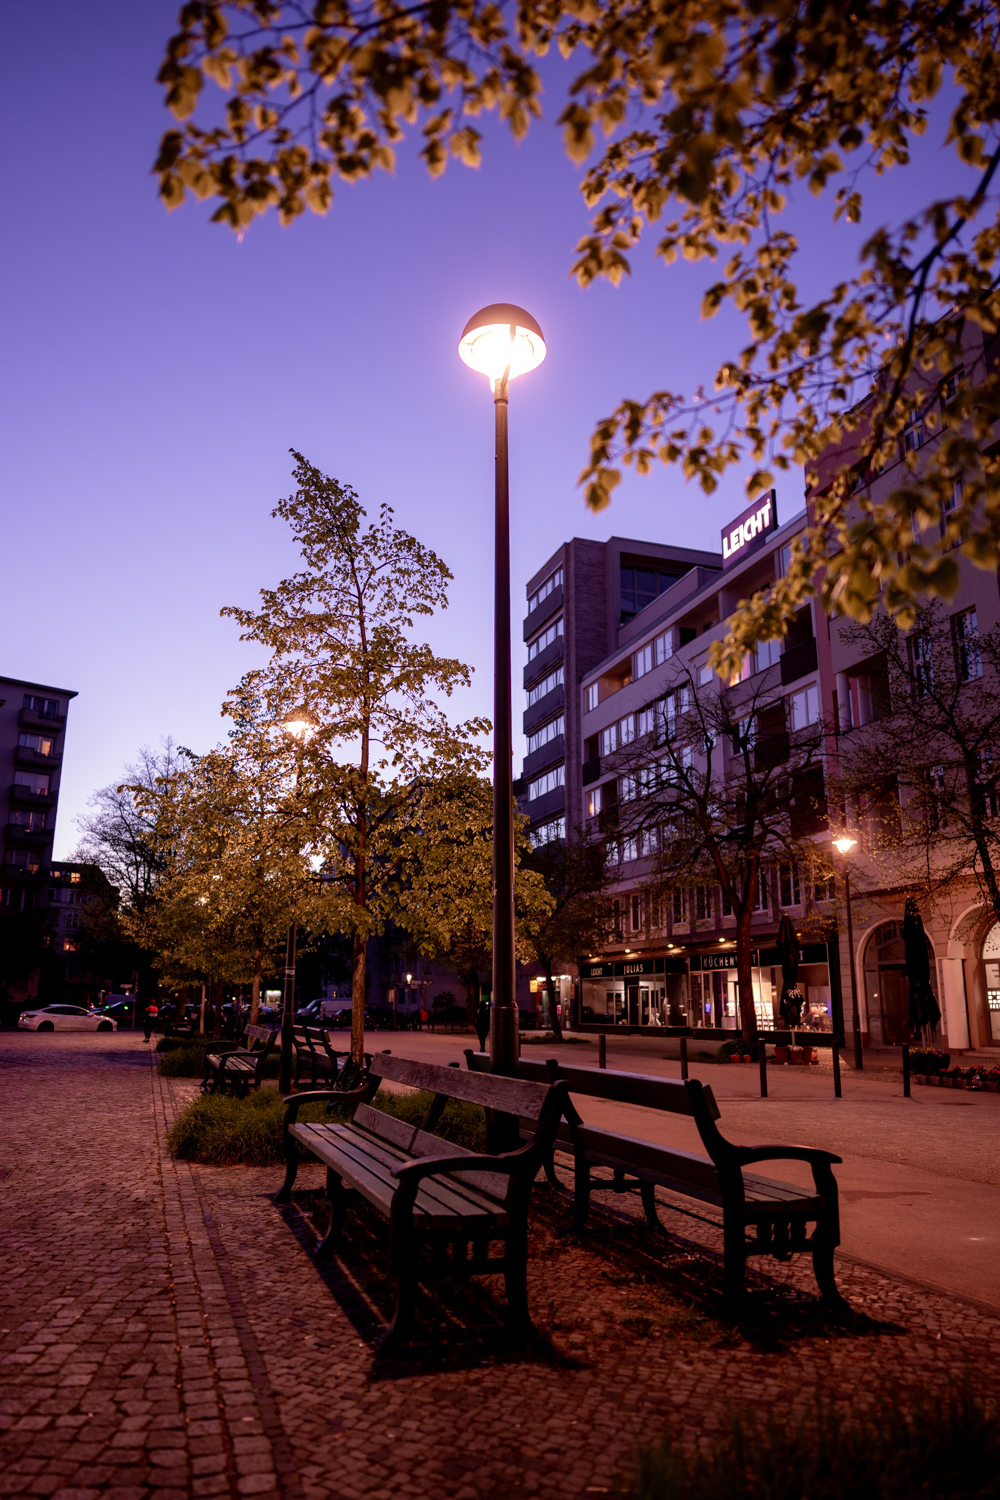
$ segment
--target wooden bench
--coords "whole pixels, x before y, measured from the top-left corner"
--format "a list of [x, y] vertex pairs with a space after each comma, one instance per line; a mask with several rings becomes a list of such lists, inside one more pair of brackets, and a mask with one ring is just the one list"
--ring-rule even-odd
[[[287, 1098], [284, 1128], [285, 1179], [275, 1201], [288, 1203], [297, 1172], [300, 1146], [325, 1165], [332, 1223], [316, 1254], [322, 1259], [334, 1251], [343, 1223], [345, 1193], [355, 1191], [389, 1222], [391, 1265], [397, 1287], [395, 1311], [381, 1348], [390, 1349], [407, 1337], [421, 1268], [416, 1250], [421, 1243], [451, 1246], [451, 1273], [505, 1275], [509, 1324], [516, 1330], [530, 1330], [526, 1282], [528, 1204], [532, 1183], [552, 1148], [565, 1097], [565, 1085], [545, 1079], [530, 1082], [427, 1064], [380, 1053], [372, 1056], [366, 1082], [347, 1092], [332, 1090], [307, 1092]], [[432, 1134], [450, 1098], [517, 1116], [531, 1123], [531, 1138], [518, 1150], [493, 1156], [476, 1154]], [[429, 1092], [432, 1100], [422, 1122], [415, 1127], [374, 1108], [370, 1103], [382, 1080]], [[297, 1122], [301, 1104], [315, 1099], [351, 1107], [351, 1122]], [[503, 1257], [490, 1258], [490, 1241], [503, 1241]]]
[[[734, 1310], [742, 1300], [747, 1257], [766, 1254], [784, 1262], [796, 1253], [811, 1253], [818, 1288], [824, 1299], [840, 1302], [834, 1274], [834, 1251], [840, 1240], [838, 1190], [832, 1167], [842, 1158], [824, 1150], [773, 1145], [745, 1148], [727, 1142], [716, 1125], [720, 1113], [711, 1089], [696, 1080], [677, 1081], [618, 1071], [565, 1066], [555, 1060], [537, 1061], [524, 1059], [519, 1062], [519, 1076], [530, 1081], [562, 1080], [568, 1088], [567, 1123], [560, 1127], [544, 1167], [553, 1181], [552, 1150], [567, 1151], [574, 1159], [574, 1214], [577, 1227], [583, 1229], [593, 1186], [609, 1187], [616, 1192], [638, 1192], [650, 1227], [661, 1229], [655, 1198], [656, 1185], [723, 1210], [724, 1299]], [[574, 1094], [671, 1112], [693, 1118], [708, 1157], [655, 1144], [583, 1123], [571, 1101]], [[814, 1192], [745, 1171], [748, 1166], [769, 1160], [796, 1160], [810, 1164]], [[488, 1054], [466, 1051], [468, 1068], [482, 1072], [488, 1068]], [[593, 1180], [595, 1167], [612, 1171], [611, 1183]], [[533, 1128], [530, 1121], [520, 1120], [521, 1140], [529, 1140]]]
[[219, 1049], [206, 1055], [202, 1087], [221, 1094], [227, 1091], [227, 1085], [233, 1092], [244, 1094], [260, 1086], [263, 1076], [264, 1063], [280, 1043], [280, 1031], [261, 1026], [248, 1025], [245, 1032], [243, 1048]]

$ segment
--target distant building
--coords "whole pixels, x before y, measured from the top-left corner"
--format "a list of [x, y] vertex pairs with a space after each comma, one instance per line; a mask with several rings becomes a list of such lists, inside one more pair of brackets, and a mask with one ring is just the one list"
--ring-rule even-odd
[[[39, 912], [46, 907], [69, 701], [77, 695], [75, 691], [22, 680], [0, 677], [0, 795], [6, 803], [0, 848], [0, 914]], [[37, 995], [38, 973], [19, 986], [25, 999]]]
[[58, 991], [60, 997], [75, 1003], [97, 1002], [100, 991], [111, 987], [111, 978], [95, 966], [93, 933], [83, 931], [87, 909], [101, 902], [112, 904], [117, 901], [117, 893], [97, 864], [54, 861], [49, 869], [45, 917], [48, 951], [44, 989], [49, 999]]

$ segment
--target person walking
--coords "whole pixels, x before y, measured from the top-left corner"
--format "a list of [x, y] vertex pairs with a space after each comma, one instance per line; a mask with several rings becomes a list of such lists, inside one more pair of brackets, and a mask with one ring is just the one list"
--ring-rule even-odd
[[490, 1028], [490, 1007], [485, 997], [481, 996], [475, 1016], [475, 1029], [479, 1039], [481, 1052], [485, 1050]]
[[155, 1000], [151, 1000], [144, 1009], [144, 1039], [147, 1044], [150, 1040], [153, 1025], [159, 1013]]

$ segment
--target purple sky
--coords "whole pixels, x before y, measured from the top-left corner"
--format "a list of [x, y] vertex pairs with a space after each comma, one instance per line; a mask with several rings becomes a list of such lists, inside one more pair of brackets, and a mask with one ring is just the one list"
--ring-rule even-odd
[[[165, 736], [205, 749], [222, 735], [221, 697], [255, 659], [219, 606], [245, 603], [297, 566], [286, 529], [268, 513], [289, 486], [292, 445], [325, 471], [353, 485], [372, 512], [386, 499], [401, 524], [441, 553], [455, 575], [450, 610], [427, 631], [435, 646], [476, 666], [475, 684], [457, 713], [491, 711], [492, 408], [487, 383], [459, 362], [456, 342], [468, 316], [497, 299], [522, 303], [541, 323], [550, 351], [541, 369], [513, 383], [510, 421], [515, 616], [523, 612], [524, 581], [566, 537], [623, 535], [716, 549], [721, 525], [742, 508], [745, 473], [730, 476], [710, 500], [669, 471], [623, 483], [610, 510], [591, 517], [576, 486], [592, 424], [620, 399], [662, 387], [693, 391], [743, 339], [729, 317], [702, 324], [697, 311], [711, 268], [681, 264], [664, 271], [641, 252], [630, 283], [580, 290], [567, 274], [586, 216], [554, 125], [557, 104], [519, 147], [494, 131], [479, 173], [454, 165], [434, 183], [412, 161], [367, 183], [341, 188], [328, 218], [255, 223], [242, 244], [193, 205], [167, 217], [148, 170], [167, 119], [153, 78], [177, 5], [156, 0], [103, 0], [97, 7], [57, 0], [8, 12], [4, 23], [3, 236], [2, 484], [5, 546], [2, 674], [74, 688], [55, 853], [64, 857], [76, 843], [75, 816], [140, 748]], [[814, 241], [809, 275], [816, 288], [844, 272], [856, 233], [830, 230], [810, 203], [796, 217]], [[951, 160], [930, 152], [919, 184], [890, 183], [866, 230], [936, 173], [947, 187]], [[779, 484], [780, 519], [801, 508], [801, 475]]]

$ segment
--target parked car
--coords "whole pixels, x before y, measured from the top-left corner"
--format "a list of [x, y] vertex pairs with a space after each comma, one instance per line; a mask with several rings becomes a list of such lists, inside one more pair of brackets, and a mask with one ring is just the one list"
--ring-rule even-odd
[[18, 1021], [18, 1028], [44, 1032], [65, 1031], [93, 1031], [108, 1032], [116, 1030], [116, 1021], [103, 1013], [68, 1004], [55, 1004], [22, 1012]]
[[134, 1001], [118, 1001], [100, 1008], [94, 1013], [103, 1018], [107, 1018], [124, 1028], [131, 1028], [133, 1020]]
[[366, 1014], [366, 1028], [377, 1030], [404, 1031], [411, 1029], [411, 1024], [407, 1018], [390, 1007], [384, 1008], [374, 1008]]

